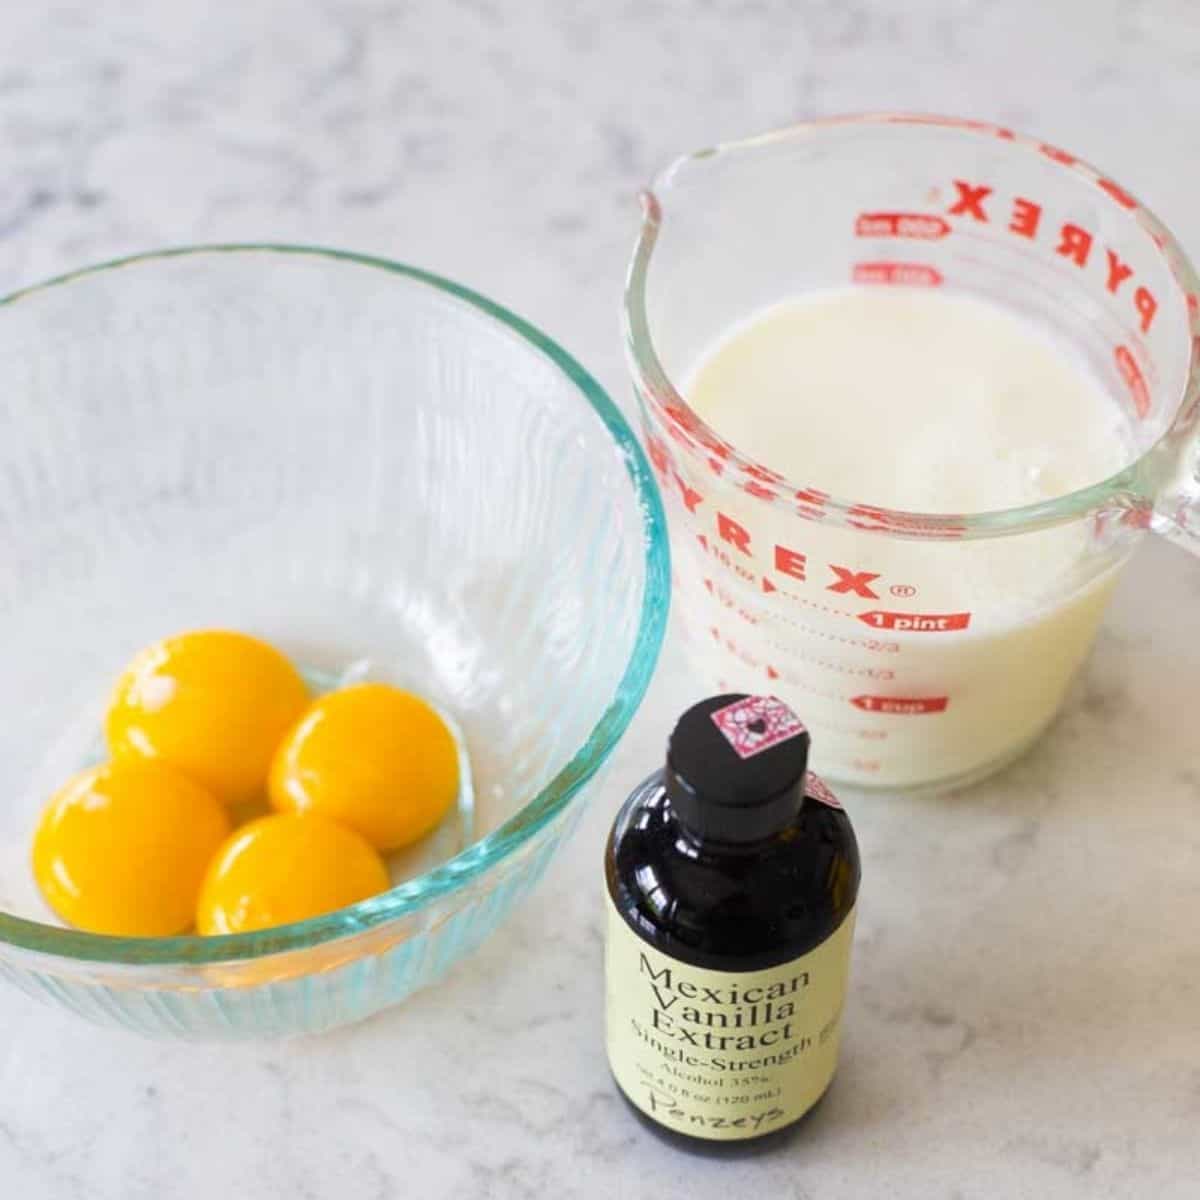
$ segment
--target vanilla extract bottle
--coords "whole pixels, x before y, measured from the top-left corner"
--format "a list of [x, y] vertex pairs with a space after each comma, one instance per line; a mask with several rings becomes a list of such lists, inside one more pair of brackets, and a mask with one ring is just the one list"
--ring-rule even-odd
[[769, 1148], [780, 1140], [825, 1094], [836, 1067], [860, 872], [857, 844], [849, 818], [827, 787], [807, 769], [809, 735], [796, 715], [777, 698], [728, 693], [696, 704], [680, 718], [669, 741], [666, 765], [633, 791], [617, 816], [607, 847], [606, 1024], [609, 1065], [622, 1095], [648, 1127], [678, 1145], [711, 1152]]

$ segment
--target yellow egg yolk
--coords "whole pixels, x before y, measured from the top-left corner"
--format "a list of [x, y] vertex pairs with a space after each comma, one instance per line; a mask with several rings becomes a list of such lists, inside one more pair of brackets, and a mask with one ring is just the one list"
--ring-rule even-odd
[[281, 811], [317, 812], [357, 830], [379, 849], [388, 850], [410, 844], [434, 829], [454, 802], [459, 788], [458, 752], [454, 739], [442, 718], [422, 698], [388, 685], [366, 682], [317, 698], [280, 746], [271, 768], [269, 789], [272, 806]]
[[78, 774], [56, 793], [43, 813], [33, 844], [33, 875], [48, 903], [65, 922], [92, 933], [131, 936], [169, 936], [185, 932], [193, 923], [196, 902], [208, 864], [231, 829], [225, 807], [204, 787], [165, 765], [145, 760], [110, 763]]
[[211, 863], [196, 906], [196, 928], [203, 935], [225, 934], [268, 928], [313, 917], [350, 905], [389, 888], [388, 873], [378, 853], [356, 832], [315, 814], [275, 814], [251, 822], [230, 836]]
[[157, 759], [171, 765], [201, 783], [227, 804], [246, 803], [264, 790], [271, 759], [281, 738], [300, 716], [309, 701], [306, 685], [290, 662], [271, 646], [245, 634], [223, 631], [185, 633], [150, 646], [135, 658], [117, 684], [106, 719], [106, 737], [113, 759]]

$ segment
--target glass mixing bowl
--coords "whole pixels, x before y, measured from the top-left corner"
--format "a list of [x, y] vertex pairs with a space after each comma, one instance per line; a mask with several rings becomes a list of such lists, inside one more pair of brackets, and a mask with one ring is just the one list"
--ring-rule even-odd
[[[516, 316], [469, 290], [411, 267], [355, 255], [291, 246], [219, 246], [149, 254], [77, 272], [16, 294], [0, 304], [0, 658], [8, 701], [0, 730], [0, 974], [23, 990], [105, 1023], [165, 1036], [238, 1037], [316, 1031], [365, 1017], [432, 981], [488, 935], [536, 881], [579, 813], [581, 795], [630, 722], [657, 660], [667, 614], [669, 569], [660, 498], [629, 426], [593, 379], [553, 342]], [[91, 935], [57, 926], [32, 883], [28, 854], [38, 811], [58, 783], [101, 754], [100, 721], [112, 680], [138, 647], [174, 631], [232, 626], [271, 639], [316, 681], [368, 676], [413, 686], [455, 719], [471, 761], [474, 784], [438, 835], [397, 864], [393, 890], [330, 915], [262, 932], [211, 938], [126, 939]]]

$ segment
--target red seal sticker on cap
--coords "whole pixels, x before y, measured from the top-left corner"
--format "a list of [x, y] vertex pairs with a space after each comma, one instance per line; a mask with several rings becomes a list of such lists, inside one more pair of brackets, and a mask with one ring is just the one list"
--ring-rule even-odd
[[750, 696], [711, 713], [711, 718], [727, 742], [743, 760], [752, 757], [805, 732], [805, 726], [791, 709], [780, 700], [774, 697]]
[[825, 782], [810, 770], [806, 775], [805, 791], [806, 795], [832, 808], [842, 810], [843, 806]]

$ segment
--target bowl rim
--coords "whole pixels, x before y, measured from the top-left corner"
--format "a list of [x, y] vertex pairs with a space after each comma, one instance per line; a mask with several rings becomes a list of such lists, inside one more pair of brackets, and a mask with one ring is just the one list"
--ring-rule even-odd
[[567, 808], [612, 753], [644, 697], [658, 659], [665, 634], [670, 596], [670, 564], [664, 507], [648, 461], [628, 421], [593, 376], [560, 345], [523, 318], [473, 289], [421, 268], [374, 255], [312, 245], [266, 242], [230, 242], [176, 246], [111, 259], [58, 275], [0, 297], [0, 308], [88, 276], [179, 257], [207, 255], [268, 254], [307, 256], [379, 270], [427, 286], [468, 305], [507, 328], [559, 369], [588, 403], [619, 449], [639, 506], [644, 536], [645, 576], [637, 634], [620, 681], [591, 732], [569, 760], [535, 796], [503, 824], [444, 863], [381, 894], [335, 912], [267, 930], [207, 937], [191, 934], [165, 938], [115, 937], [53, 926], [0, 911], [0, 953], [4, 947], [113, 967], [182, 966], [235, 962], [306, 949], [375, 929], [467, 886], [514, 853]]

